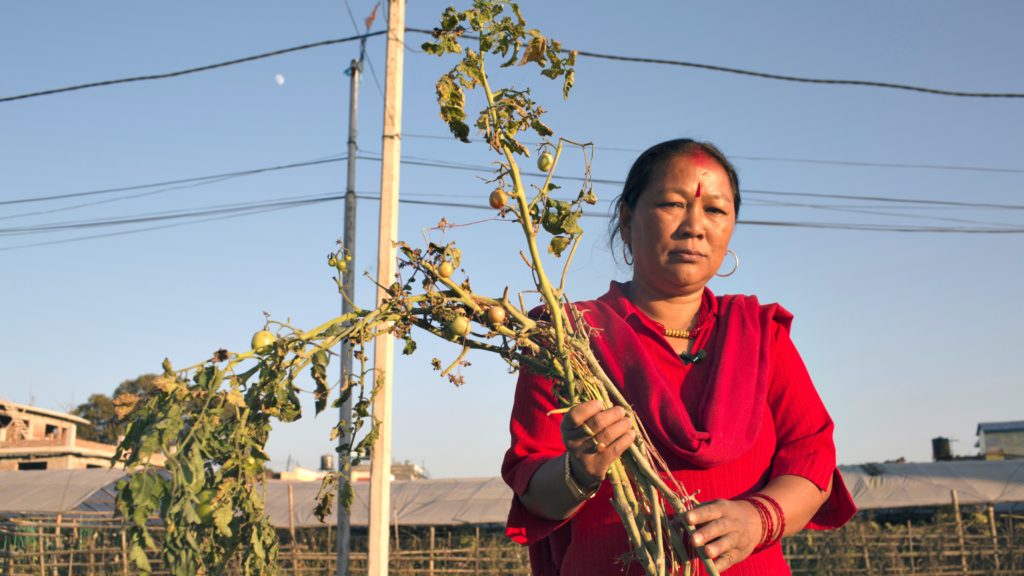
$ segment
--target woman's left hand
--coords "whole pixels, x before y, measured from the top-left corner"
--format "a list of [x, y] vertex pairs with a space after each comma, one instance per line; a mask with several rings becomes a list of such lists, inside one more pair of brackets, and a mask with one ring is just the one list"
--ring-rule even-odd
[[694, 543], [698, 546], [703, 546], [706, 553], [714, 562], [719, 571], [723, 571], [748, 557], [762, 539], [762, 523], [757, 509], [750, 502], [720, 499], [705, 503], [685, 513], [684, 521], [698, 528], [693, 537]]

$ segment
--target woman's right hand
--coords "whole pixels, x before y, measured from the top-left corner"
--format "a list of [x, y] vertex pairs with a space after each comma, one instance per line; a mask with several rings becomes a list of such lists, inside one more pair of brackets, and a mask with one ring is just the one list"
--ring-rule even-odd
[[627, 450], [636, 437], [632, 421], [624, 408], [619, 405], [605, 410], [598, 399], [576, 405], [564, 415], [561, 425], [561, 434], [571, 462], [573, 474], [584, 487], [597, 486], [604, 478], [610, 465]]

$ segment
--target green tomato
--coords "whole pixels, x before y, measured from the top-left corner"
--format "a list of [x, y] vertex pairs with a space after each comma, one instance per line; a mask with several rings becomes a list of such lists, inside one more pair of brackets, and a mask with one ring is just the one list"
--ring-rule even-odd
[[553, 155], [549, 152], [544, 152], [538, 157], [537, 164], [539, 170], [543, 172], [548, 172], [551, 168], [553, 164], [554, 160]]
[[439, 276], [443, 278], [447, 278], [451, 277], [454, 272], [454, 267], [450, 262], [446, 261], [441, 263], [437, 270]]
[[254, 350], [259, 350], [271, 345], [275, 342], [276, 338], [274, 334], [266, 330], [261, 330], [254, 334], [251, 341], [251, 348]]
[[469, 335], [471, 328], [471, 323], [468, 317], [462, 316], [456, 316], [447, 326], [447, 332], [450, 338], [456, 339]]
[[204, 489], [197, 494], [198, 503], [195, 507], [195, 511], [200, 520], [204, 524], [211, 524], [215, 507], [213, 503], [217, 493], [215, 489]]

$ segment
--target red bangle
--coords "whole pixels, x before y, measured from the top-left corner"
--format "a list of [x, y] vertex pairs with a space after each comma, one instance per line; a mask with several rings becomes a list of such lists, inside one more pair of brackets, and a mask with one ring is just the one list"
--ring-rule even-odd
[[768, 510], [766, 505], [753, 495], [748, 495], [739, 498], [739, 500], [747, 501], [753, 505], [757, 511], [761, 522], [762, 534], [759, 543], [755, 546], [754, 551], [757, 552], [762, 550], [771, 545], [771, 539], [774, 529], [772, 518]]
[[779, 528], [777, 536], [772, 540], [777, 541], [781, 539], [785, 532], [785, 518], [782, 507], [780, 505], [774, 498], [763, 493], [757, 493], [755, 496], [762, 498], [768, 502], [774, 509], [779, 521]]

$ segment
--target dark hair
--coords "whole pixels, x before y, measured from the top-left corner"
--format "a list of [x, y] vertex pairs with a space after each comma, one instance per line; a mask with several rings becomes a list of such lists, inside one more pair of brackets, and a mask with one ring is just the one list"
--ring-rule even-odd
[[639, 196], [647, 186], [653, 172], [668, 160], [676, 156], [703, 153], [711, 157], [720, 164], [726, 173], [733, 191], [735, 213], [738, 217], [741, 200], [738, 175], [734, 166], [717, 147], [709, 142], [699, 141], [687, 138], [680, 138], [659, 143], [645, 150], [634, 162], [628, 174], [621, 194], [615, 199], [609, 227], [610, 243], [613, 248], [616, 239], [620, 236], [622, 207], [635, 209]]

